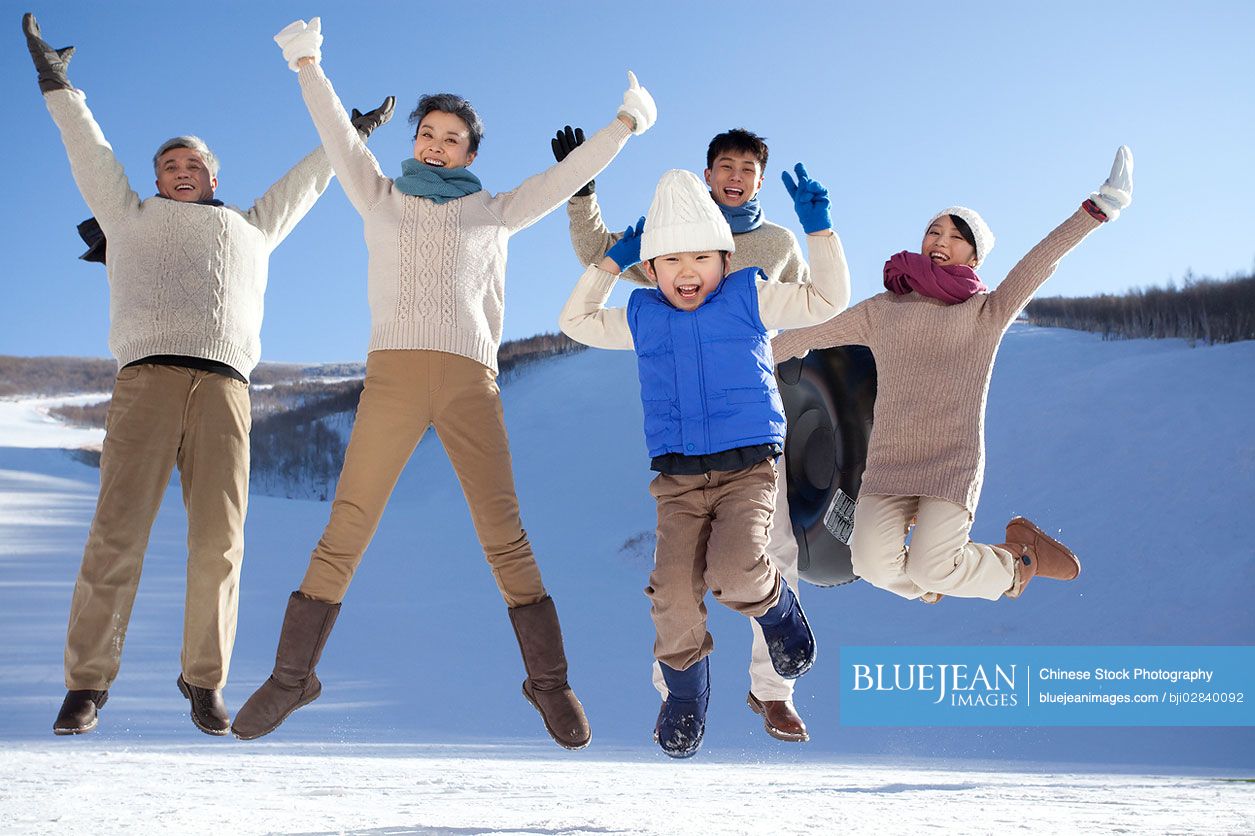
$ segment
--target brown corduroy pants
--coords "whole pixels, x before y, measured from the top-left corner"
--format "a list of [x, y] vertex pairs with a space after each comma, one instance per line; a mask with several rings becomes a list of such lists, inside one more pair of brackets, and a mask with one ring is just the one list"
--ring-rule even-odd
[[247, 384], [211, 372], [164, 365], [139, 365], [120, 370], [107, 414], [100, 469], [100, 492], [71, 606], [65, 651], [65, 681], [68, 689], [108, 690], [116, 676], [150, 532], [174, 467], [179, 468], [188, 524], [188, 555], [182, 662], [184, 680], [201, 688], [221, 688], [225, 684], [235, 636], [249, 470], [250, 401]]
[[547, 595], [521, 520], [496, 372], [464, 356], [429, 350], [377, 350], [368, 354], [366, 379], [332, 506], [331, 517], [313, 555], [299, 592], [327, 603], [340, 603], [372, 537], [402, 470], [429, 426], [434, 427], [461, 483], [477, 534], [497, 585], [510, 608], [539, 602]]
[[705, 593], [709, 587], [717, 600], [737, 612], [752, 617], [762, 615], [778, 601], [781, 577], [766, 555], [776, 488], [775, 462], [768, 460], [738, 471], [678, 476], [659, 474], [649, 488], [657, 502], [658, 518], [655, 566], [645, 591], [651, 602], [651, 616], [656, 627], [655, 659], [677, 670], [684, 670], [710, 653], [714, 642], [706, 628]]

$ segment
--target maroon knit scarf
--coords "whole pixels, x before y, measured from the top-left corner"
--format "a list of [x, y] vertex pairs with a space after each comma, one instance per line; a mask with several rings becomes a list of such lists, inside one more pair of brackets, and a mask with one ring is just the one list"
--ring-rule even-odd
[[971, 267], [964, 265], [937, 266], [927, 257], [921, 254], [904, 251], [893, 255], [884, 265], [884, 282], [887, 289], [898, 295], [905, 295], [913, 290], [923, 295], [951, 304], [961, 303], [977, 293], [988, 290]]

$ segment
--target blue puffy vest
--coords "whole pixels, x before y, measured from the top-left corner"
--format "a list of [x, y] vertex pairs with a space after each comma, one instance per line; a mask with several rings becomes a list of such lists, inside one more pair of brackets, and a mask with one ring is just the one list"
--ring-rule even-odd
[[748, 267], [728, 275], [695, 311], [682, 311], [674, 307], [657, 288], [639, 289], [631, 294], [626, 312], [637, 355], [646, 439], [651, 458], [666, 454], [707, 455], [741, 447], [772, 443], [784, 445], [785, 417], [775, 378], [769, 340], [760, 316], [755, 281], [761, 270]]

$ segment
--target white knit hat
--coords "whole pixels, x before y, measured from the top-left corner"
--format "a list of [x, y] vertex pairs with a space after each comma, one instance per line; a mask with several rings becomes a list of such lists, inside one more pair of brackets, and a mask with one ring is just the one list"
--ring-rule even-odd
[[657, 185], [654, 198], [647, 215], [641, 245], [641, 257], [643, 261], [671, 253], [717, 250], [732, 252], [735, 248], [730, 227], [708, 189], [693, 172], [676, 169], [665, 172]]
[[944, 215], [954, 215], [963, 219], [969, 226], [975, 239], [975, 253], [978, 267], [995, 245], [995, 238], [992, 232], [981, 216], [975, 211], [969, 208], [961, 206], [951, 206], [936, 213], [929, 222], [928, 226]]

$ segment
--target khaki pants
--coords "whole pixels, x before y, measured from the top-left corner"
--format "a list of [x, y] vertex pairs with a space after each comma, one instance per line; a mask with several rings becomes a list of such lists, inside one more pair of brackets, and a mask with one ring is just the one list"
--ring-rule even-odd
[[185, 681], [202, 688], [222, 688], [226, 681], [235, 635], [249, 468], [250, 401], [246, 383], [205, 371], [162, 365], [140, 365], [119, 371], [107, 416], [100, 471], [100, 493], [72, 600], [65, 652], [65, 677], [67, 689], [107, 690], [117, 676], [122, 649], [150, 533], [173, 468], [178, 466], [188, 521], [188, 563], [181, 665]]
[[521, 524], [505, 424], [495, 372], [470, 358], [429, 350], [375, 350], [368, 355], [366, 379], [326, 529], [313, 553], [300, 592], [328, 604], [342, 601], [403, 468], [430, 425], [434, 427], [460, 481], [481, 544], [499, 590], [510, 608], [540, 602], [546, 594], [529, 542]]
[[[927, 591], [951, 596], [997, 599], [1008, 591], [1014, 579], [1014, 557], [1006, 549], [972, 542], [968, 539], [973, 519], [965, 507], [945, 500], [932, 497], [861, 495], [857, 503], [851, 549], [854, 572], [871, 584], [907, 598], [917, 598]], [[913, 516], [916, 520], [909, 547], [905, 544]]]
[[686, 669], [710, 653], [714, 642], [706, 628], [705, 591], [709, 588], [717, 600], [737, 612], [752, 617], [762, 615], [778, 601], [780, 575], [765, 554], [772, 517], [776, 477], [774, 462], [767, 460], [748, 468], [731, 472], [715, 472], [693, 476], [658, 475], [649, 487], [658, 504], [656, 563], [646, 590], [656, 631], [655, 659], [677, 670]]
[[[787, 480], [783, 455], [776, 461], [777, 475], [775, 503], [766, 551], [769, 559], [790, 587], [798, 594], [798, 546], [793, 532], [787, 497]], [[749, 622], [752, 634], [751, 659], [749, 668], [750, 690], [759, 700], [791, 700], [794, 692], [794, 680], [783, 679], [774, 669], [760, 625], [753, 618]], [[653, 666], [653, 684], [663, 699], [667, 698], [668, 692], [659, 664], [655, 662]]]

